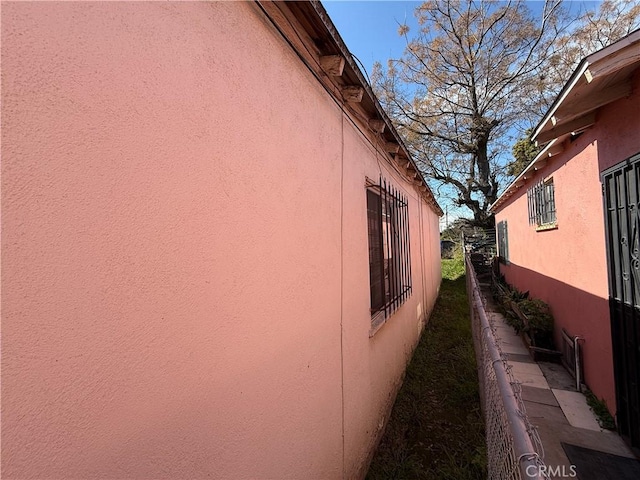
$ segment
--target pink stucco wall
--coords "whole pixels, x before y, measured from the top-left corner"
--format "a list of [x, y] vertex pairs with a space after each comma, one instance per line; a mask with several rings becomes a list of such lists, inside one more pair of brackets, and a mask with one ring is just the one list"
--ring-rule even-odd
[[[619, 100], [600, 109], [597, 114], [597, 123], [572, 143], [566, 142], [564, 152], [552, 158], [545, 167], [496, 213], [496, 222], [507, 220], [508, 228], [510, 264], [500, 267], [510, 283], [549, 303], [556, 322], [556, 343], [559, 345], [561, 328], [565, 328], [571, 335], [583, 336], [584, 380], [596, 395], [603, 398], [612, 412], [616, 410], [608, 295], [608, 285], [604, 219], [600, 175], [603, 170], [626, 159], [640, 150], [640, 118], [637, 114], [640, 109], [640, 72], [636, 72], [632, 96]], [[558, 229], [539, 232], [529, 225], [526, 190], [532, 183], [551, 175], [554, 181]]]
[[[109, 3], [21, 2], [2, 5], [2, 477], [7, 479], [50, 478], [351, 478], [362, 474], [426, 315], [433, 306], [440, 280], [437, 218], [412, 188], [373, 154], [373, 150], [271, 26], [251, 3]], [[380, 170], [409, 196], [414, 294], [370, 340], [365, 177], [378, 178]]]

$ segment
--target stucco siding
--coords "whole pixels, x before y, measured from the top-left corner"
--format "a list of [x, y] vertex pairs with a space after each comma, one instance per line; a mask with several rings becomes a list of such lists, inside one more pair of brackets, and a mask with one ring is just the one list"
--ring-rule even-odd
[[425, 316], [432, 308], [439, 283], [437, 216], [404, 180], [386, 172], [409, 196], [414, 294], [371, 340], [370, 328], [365, 176], [378, 177], [380, 159], [254, 4], [242, 2], [174, 3], [54, 3], [3, 3], [2, 28], [2, 388], [2, 478], [340, 478], [362, 472]]
[[609, 105], [599, 111], [597, 119], [600, 129], [598, 140], [598, 155], [600, 171], [603, 171], [640, 152], [640, 69], [637, 69], [632, 77], [632, 94]]

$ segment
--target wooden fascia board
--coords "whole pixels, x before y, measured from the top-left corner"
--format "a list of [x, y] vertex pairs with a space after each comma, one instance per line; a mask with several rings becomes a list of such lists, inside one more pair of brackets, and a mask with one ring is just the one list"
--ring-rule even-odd
[[596, 111], [592, 111], [587, 114], [565, 123], [559, 123], [554, 127], [548, 130], [541, 132], [537, 137], [537, 141], [540, 143], [545, 143], [551, 140], [553, 140], [565, 134], [577, 131], [582, 130], [594, 124], [596, 119]]
[[632, 93], [632, 85], [630, 79], [627, 79], [614, 85], [600, 88], [594, 83], [588, 87], [585, 85], [585, 92], [578, 98], [574, 99], [563, 108], [559, 109], [556, 113], [557, 117], [557, 124], [565, 123], [585, 114], [619, 99], [627, 96]]
[[553, 127], [539, 130], [535, 138], [539, 144], [543, 144], [553, 139], [572, 132], [578, 131], [594, 124], [596, 110], [601, 107], [620, 99], [626, 97], [632, 93], [632, 86], [630, 78], [615, 85], [598, 90], [596, 83], [583, 85], [584, 91], [579, 98], [574, 98], [556, 110], [551, 118]]
[[[390, 133], [401, 147], [404, 152], [409, 152], [402, 139], [393, 126], [386, 113], [379, 103], [373, 91], [359, 68], [349, 53], [349, 51], [323, 6], [319, 0], [310, 0], [308, 4], [314, 9], [319, 18], [324, 24], [331, 39], [345, 58], [346, 62], [345, 69], [349, 69], [358, 80], [360, 84], [364, 87], [366, 96], [371, 97], [373, 106], [377, 113], [376, 117], [382, 118], [387, 126], [385, 133]], [[409, 155], [409, 160], [417, 170], [414, 160]], [[374, 114], [369, 116], [373, 118]], [[424, 181], [426, 186], [426, 179]]]
[[607, 57], [614, 55], [616, 52], [626, 48], [636, 43], [640, 42], [640, 28], [625, 37], [591, 54], [587, 58], [591, 63], [595, 63]]
[[269, 15], [276, 23], [288, 40], [297, 51], [305, 51], [310, 54], [312, 53], [318, 63], [320, 56], [320, 52], [310, 36], [297, 19], [295, 14], [288, 8], [284, 4], [282, 5], [278, 2], [257, 0], [257, 2]]
[[552, 119], [558, 109], [576, 85], [582, 78], [585, 70], [588, 68], [589, 64], [585, 59], [575, 70], [573, 76], [565, 86], [547, 113], [543, 118], [536, 128], [530, 139], [539, 143], [545, 143], [537, 138], [538, 136], [544, 128]]
[[635, 48], [630, 48], [619, 51], [604, 59], [589, 66], [589, 68], [584, 72], [585, 77], [590, 84], [593, 81], [607, 76], [635, 63], [640, 63], [640, 42], [634, 45]]

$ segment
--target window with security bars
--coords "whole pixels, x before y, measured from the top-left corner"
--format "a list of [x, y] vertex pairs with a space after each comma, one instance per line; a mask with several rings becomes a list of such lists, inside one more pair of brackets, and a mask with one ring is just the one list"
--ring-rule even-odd
[[366, 190], [367, 198], [367, 212], [370, 278], [371, 310], [372, 317], [380, 318], [385, 319], [409, 298], [412, 290], [411, 275], [408, 203], [407, 198], [389, 184], [381, 177], [378, 185], [369, 185]]
[[554, 188], [553, 177], [546, 180], [538, 182], [527, 190], [529, 220], [529, 224], [538, 226], [555, 225], [556, 221], [555, 191]]
[[508, 237], [507, 220], [499, 222], [496, 226], [497, 232], [497, 237], [498, 255], [501, 262], [505, 263], [509, 263], [509, 246]]

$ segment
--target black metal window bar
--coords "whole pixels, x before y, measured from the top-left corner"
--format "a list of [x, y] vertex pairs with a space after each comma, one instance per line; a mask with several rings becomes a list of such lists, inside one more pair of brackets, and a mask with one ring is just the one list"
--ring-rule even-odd
[[541, 180], [527, 190], [528, 206], [529, 224], [538, 226], [552, 224], [556, 222], [555, 192], [554, 188], [553, 177], [545, 181]]
[[497, 229], [497, 240], [499, 259], [504, 263], [509, 261], [509, 251], [508, 234], [508, 230], [507, 221], [505, 220], [498, 223], [496, 227]]
[[389, 316], [408, 299], [412, 292], [408, 201], [404, 195], [388, 183], [384, 178], [380, 177], [378, 185], [368, 185], [367, 192], [367, 208], [369, 251], [370, 281], [371, 297], [371, 313], [373, 317], [380, 312], [384, 312], [384, 319]]

